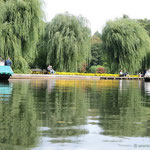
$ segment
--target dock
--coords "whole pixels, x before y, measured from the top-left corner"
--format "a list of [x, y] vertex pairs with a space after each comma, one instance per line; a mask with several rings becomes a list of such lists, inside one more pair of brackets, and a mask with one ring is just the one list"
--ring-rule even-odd
[[144, 78], [142, 77], [113, 77], [107, 76], [109, 77], [103, 76], [102, 77], [101, 75], [100, 80], [144, 80]]
[[76, 75], [57, 75], [53, 74], [55, 75], [51, 74], [14, 74], [9, 78], [12, 79], [53, 79], [51, 78], [60, 79], [85, 79], [100, 80], [144, 80], [144, 78], [142, 77], [121, 77], [105, 76], [92, 76]]

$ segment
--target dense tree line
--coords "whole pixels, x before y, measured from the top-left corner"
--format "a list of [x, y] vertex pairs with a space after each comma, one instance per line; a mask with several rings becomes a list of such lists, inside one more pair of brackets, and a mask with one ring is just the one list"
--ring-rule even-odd
[[146, 19], [142, 20], [134, 20], [125, 15], [122, 18], [107, 22], [101, 34], [97, 32], [92, 36], [86, 19], [81, 16], [77, 17], [68, 13], [60, 14], [56, 15], [51, 22], [45, 23], [43, 17], [43, 12], [41, 8], [42, 4], [42, 0], [0, 0], [0, 55], [4, 60], [9, 56], [13, 62], [12, 68], [16, 72], [28, 72], [29, 69], [34, 68], [46, 68], [50, 63], [56, 71], [61, 71], [74, 72], [81, 71], [84, 65], [84, 72], [91, 71], [91, 66], [97, 68], [98, 66], [105, 67], [107, 72], [116, 73], [121, 69], [133, 73], [149, 68], [150, 64], [149, 60], [150, 56], [150, 21]]

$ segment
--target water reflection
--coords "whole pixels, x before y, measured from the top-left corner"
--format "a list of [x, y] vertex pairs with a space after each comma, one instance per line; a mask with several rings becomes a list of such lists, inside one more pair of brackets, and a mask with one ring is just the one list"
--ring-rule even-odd
[[8, 82], [10, 81], [4, 81], [2, 82], [1, 80], [0, 85], [0, 101], [8, 101], [11, 96], [13, 87], [13, 84], [11, 83]]
[[120, 93], [120, 88], [116, 87], [114, 90], [114, 88], [104, 89], [102, 93], [100, 95], [99, 110], [100, 108], [100, 126], [104, 128], [103, 134], [107, 135], [122, 136], [146, 136], [150, 136], [150, 134], [145, 134], [146, 132], [146, 128], [144, 128], [144, 124], [146, 117], [145, 118], [146, 113], [142, 103], [144, 100], [143, 96], [142, 98], [141, 90], [138, 86], [139, 82], [130, 82], [130, 86], [126, 81], [121, 81], [124, 86], [124, 91]]
[[[57, 80], [56, 83], [55, 89], [50, 92], [51, 93], [48, 92], [46, 96], [46, 102], [45, 111], [42, 117], [44, 119], [43, 122], [43, 126], [49, 127], [50, 129], [43, 132], [44, 135], [53, 138], [51, 141], [54, 142], [60, 142], [60, 140], [63, 142], [68, 142], [67, 137], [76, 136], [78, 136], [82, 134], [86, 134], [89, 132], [80, 126], [86, 124], [86, 120], [88, 109], [88, 102], [85, 98], [85, 94], [80, 86], [80, 88], [75, 87], [77, 86], [75, 82], [71, 81]], [[52, 83], [54, 82], [48, 82], [48, 88], [50, 83], [54, 84]], [[72, 87], [69, 86], [73, 84], [74, 86]], [[62, 86], [63, 83], [66, 86]]]
[[[5, 90], [0, 89], [3, 91], [7, 91], [10, 94], [5, 94], [10, 96], [8, 102], [6, 103], [1, 103], [0, 106], [0, 148], [6, 150], [10, 150], [15, 149], [15, 150], [19, 149], [23, 149], [23, 147], [30, 147], [30, 146], [35, 144], [35, 140], [37, 135], [36, 129], [37, 131], [37, 121], [35, 109], [34, 100], [32, 96], [32, 90], [29, 90], [30, 84], [28, 83], [23, 84], [10, 82], [2, 86]], [[12, 94], [10, 92], [11, 90]]]
[[149, 97], [150, 95], [150, 82], [144, 82], [144, 86], [145, 92]]
[[[0, 83], [0, 99], [2, 99], [0, 106], [0, 149], [9, 150], [22, 150], [26, 149], [33, 150], [45, 150], [51, 148], [52, 150], [61, 149], [63, 143], [63, 149], [76, 149], [75, 146], [81, 149], [91, 150], [106, 149], [106, 143], [112, 148], [112, 145], [115, 145], [115, 150], [118, 148], [118, 150], [125, 149], [119, 145], [131, 145], [127, 148], [131, 149], [134, 144], [135, 137], [143, 137], [142, 141], [144, 141], [147, 145], [147, 141], [145, 137], [150, 137], [149, 127], [150, 123], [150, 114], [148, 102], [150, 98], [144, 94], [148, 92], [146, 86], [148, 85], [141, 81], [122, 81], [112, 80], [106, 81], [98, 80], [60, 80], [52, 79], [50, 80], [14, 80], [7, 83]], [[133, 144], [128, 144], [131, 140]]]

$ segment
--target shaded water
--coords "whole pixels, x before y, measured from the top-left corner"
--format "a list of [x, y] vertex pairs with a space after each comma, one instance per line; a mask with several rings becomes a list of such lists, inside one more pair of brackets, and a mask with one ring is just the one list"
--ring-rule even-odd
[[0, 82], [0, 150], [110, 150], [130, 150], [138, 149], [143, 150], [150, 149], [150, 83], [146, 83], [142, 81], [135, 81], [127, 80], [129, 81], [106, 80], [71, 80], [52, 79], [48, 80], [11, 80], [8, 82]]

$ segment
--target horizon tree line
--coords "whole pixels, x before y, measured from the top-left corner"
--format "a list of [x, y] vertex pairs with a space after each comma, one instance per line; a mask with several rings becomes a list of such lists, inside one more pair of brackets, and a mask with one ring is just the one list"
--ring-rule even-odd
[[131, 19], [126, 15], [121, 18], [110, 21], [107, 22], [101, 34], [98, 32], [91, 36], [91, 31], [89, 27], [87, 19], [81, 16], [75, 16], [69, 13], [59, 14], [54, 17], [51, 22], [44, 22], [44, 14], [41, 8], [42, 4], [42, 0], [0, 0], [0, 55], [4, 60], [9, 56], [12, 60], [13, 64], [12, 67], [15, 72], [20, 72], [24, 73], [29, 71], [32, 68], [46, 68], [50, 63], [56, 71], [73, 72], [79, 72], [83, 66], [86, 66], [85, 72], [88, 72], [92, 66], [100, 66], [105, 68], [108, 73], [117, 73], [121, 69], [133, 73], [149, 68], [150, 64], [149, 60], [150, 56], [150, 21], [146, 19], [140, 20]]

